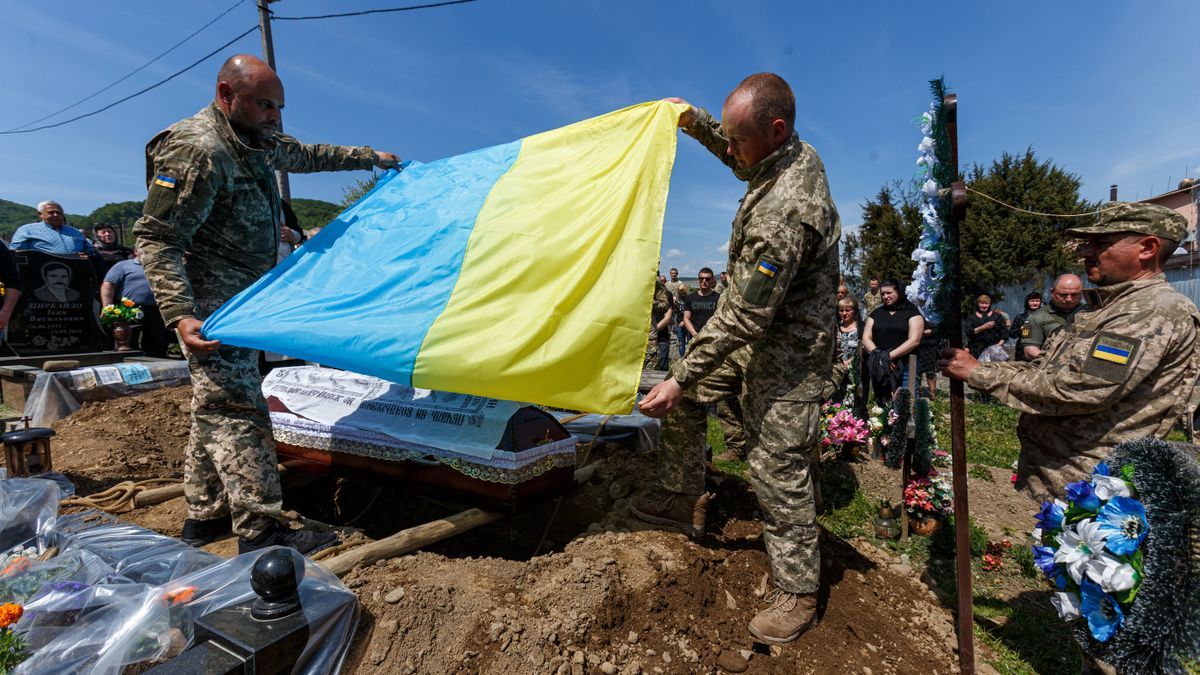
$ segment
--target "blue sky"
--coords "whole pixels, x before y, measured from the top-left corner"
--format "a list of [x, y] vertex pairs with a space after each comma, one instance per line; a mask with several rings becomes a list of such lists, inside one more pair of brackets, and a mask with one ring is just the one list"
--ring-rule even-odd
[[[1087, 199], [1107, 198], [1109, 183], [1119, 183], [1123, 199], [1163, 192], [1186, 174], [1200, 174], [1200, 142], [1191, 128], [1200, 100], [1192, 71], [1200, 4], [1193, 2], [1062, 2], [954, 3], [611, 0], [483, 0], [463, 6], [319, 21], [276, 21], [273, 25], [278, 66], [286, 88], [285, 129], [305, 141], [372, 145], [423, 162], [511, 140], [645, 100], [677, 95], [717, 112], [727, 91], [748, 73], [769, 69], [787, 78], [798, 96], [797, 131], [822, 154], [844, 226], [861, 222], [861, 204], [888, 181], [913, 175], [920, 132], [911, 120], [929, 105], [927, 79], [943, 74], [960, 101], [960, 161], [965, 165], [1032, 148], [1082, 178]], [[234, 0], [194, 0], [184, 3], [7, 0], [0, 13], [0, 84], [6, 93], [0, 112], [0, 130], [18, 126], [80, 99], [146, 62], [231, 6]], [[221, 60], [236, 52], [262, 53], [257, 31], [172, 82], [107, 112], [54, 130], [0, 137], [0, 197], [28, 204], [52, 197], [73, 213], [86, 213], [107, 202], [145, 198], [143, 144], [159, 130], [208, 104]], [[687, 277], [703, 264], [723, 268], [730, 221], [743, 187], [727, 170], [689, 138], [681, 136], [664, 229], [662, 267], [678, 266]], [[257, 22], [254, 4], [247, 1], [158, 63], [52, 122], [107, 104], [191, 63]], [[281, 17], [414, 5], [420, 0], [284, 0], [270, 6]], [[328, 173], [292, 177], [293, 196], [339, 201], [344, 186], [366, 174]]]

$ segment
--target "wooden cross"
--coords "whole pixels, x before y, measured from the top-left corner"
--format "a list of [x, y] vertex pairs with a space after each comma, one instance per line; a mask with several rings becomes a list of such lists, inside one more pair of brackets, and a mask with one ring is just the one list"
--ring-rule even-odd
[[[950, 378], [950, 400], [953, 495], [956, 537], [957, 619], [960, 669], [963, 675], [973, 675], [975, 671], [973, 632], [973, 604], [966, 457], [965, 452], [965, 419], [964, 386], [962, 381]], [[948, 336], [952, 348], [963, 348], [961, 309], [962, 305], [960, 227], [966, 216], [967, 196], [965, 183], [959, 180], [958, 166], [957, 119], [957, 96], [949, 93], [943, 100], [947, 130], [952, 155], [951, 216], [946, 228], [946, 245], [958, 252], [955, 269], [944, 269], [945, 278], [954, 280], [950, 314], [942, 319], [949, 324]]]

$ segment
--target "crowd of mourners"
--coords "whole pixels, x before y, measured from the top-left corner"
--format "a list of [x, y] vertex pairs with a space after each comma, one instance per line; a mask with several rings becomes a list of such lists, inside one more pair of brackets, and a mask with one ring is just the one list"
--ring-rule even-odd
[[[909, 386], [910, 376], [922, 396], [937, 396], [937, 355], [940, 347], [922, 313], [905, 296], [905, 286], [896, 280], [871, 278], [861, 299], [851, 294], [845, 282], [838, 286], [835, 362], [835, 378], [840, 386], [834, 400], [841, 400], [851, 383], [850, 368], [860, 368], [860, 380], [879, 402], [890, 401], [896, 389]], [[1082, 280], [1075, 274], [1065, 274], [1054, 281], [1048, 303], [1037, 290], [1025, 296], [1023, 311], [1013, 318], [993, 305], [992, 297], [984, 293], [975, 298], [975, 308], [964, 317], [964, 342], [970, 354], [982, 362], [1027, 361], [1036, 358], [1044, 341], [1069, 322], [1082, 303]], [[650, 363], [657, 370], [668, 370], [670, 363], [683, 357], [690, 339], [697, 335], [715, 311], [727, 283], [727, 272], [716, 275], [708, 266], [697, 271], [695, 291], [680, 277], [679, 268], [671, 267], [668, 276], [659, 275], [658, 282], [665, 287], [669, 298], [668, 310], [655, 317], [657, 349]], [[915, 357], [915, 372], [910, 373], [910, 356]]]
[[[878, 402], [890, 401], [896, 389], [914, 384], [920, 395], [933, 397], [937, 392], [937, 356], [941, 347], [921, 312], [906, 298], [904, 286], [897, 280], [871, 278], [861, 300], [852, 295], [845, 283], [840, 284], [837, 293], [837, 347], [835, 351], [835, 378], [840, 386], [834, 400], [842, 400], [852, 381], [850, 369], [857, 367], [863, 387], [856, 397], [859, 408], [864, 406], [868, 387]], [[982, 362], [1030, 361], [1038, 356], [1045, 340], [1070, 322], [1082, 301], [1082, 281], [1076, 274], [1066, 274], [1057, 278], [1052, 286], [1048, 303], [1038, 291], [1030, 292], [1024, 299], [1023, 311], [1013, 318], [993, 305], [993, 299], [985, 293], [975, 297], [974, 308], [964, 316], [964, 342], [971, 355]], [[915, 357], [915, 374], [910, 372], [911, 357]]]

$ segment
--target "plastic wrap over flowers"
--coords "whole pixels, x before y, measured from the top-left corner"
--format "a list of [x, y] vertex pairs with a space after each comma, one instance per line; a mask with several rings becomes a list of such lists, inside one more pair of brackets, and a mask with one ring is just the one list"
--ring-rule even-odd
[[919, 242], [911, 257], [918, 264], [913, 273], [912, 282], [906, 289], [906, 296], [918, 308], [929, 323], [937, 324], [941, 319], [935, 300], [943, 273], [940, 251], [944, 237], [944, 228], [938, 213], [940, 187], [934, 179], [932, 169], [937, 163], [933, 126], [938, 102], [934, 100], [928, 112], [922, 114], [921, 119], [923, 138], [917, 149], [920, 154], [917, 160], [918, 169], [916, 180], [921, 183], [922, 204], [920, 210], [922, 225]]

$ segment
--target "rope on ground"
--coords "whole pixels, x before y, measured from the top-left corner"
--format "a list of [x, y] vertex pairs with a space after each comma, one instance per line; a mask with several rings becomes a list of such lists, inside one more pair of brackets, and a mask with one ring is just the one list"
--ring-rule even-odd
[[139, 481], [124, 481], [102, 491], [86, 497], [75, 496], [60, 501], [60, 506], [82, 506], [96, 509], [111, 513], [124, 512], [132, 509], [135, 496], [140, 493], [147, 490], [181, 483], [181, 479], [169, 478], [155, 478]]
[[[581, 468], [587, 465], [587, 460], [599, 437], [603, 431], [607, 423], [612, 419], [613, 415], [606, 415], [601, 421], [593, 437], [584, 447], [582, 454], [582, 459], [575, 464]], [[547, 522], [540, 539], [531, 557], [535, 557], [539, 555], [547, 539], [550, 530], [556, 518], [562, 503], [563, 497], [561, 496], [555, 499], [555, 506]]]

